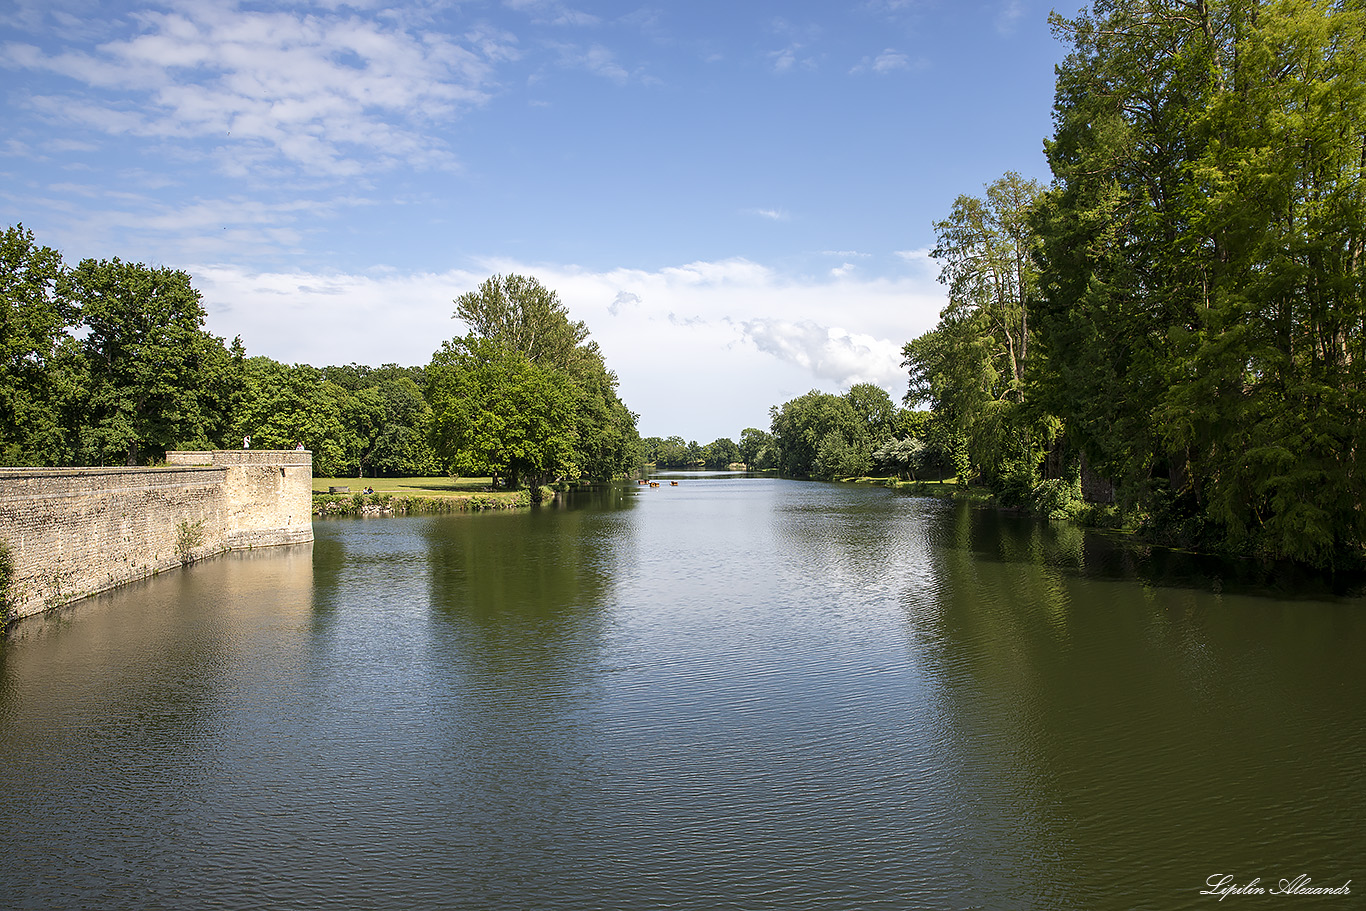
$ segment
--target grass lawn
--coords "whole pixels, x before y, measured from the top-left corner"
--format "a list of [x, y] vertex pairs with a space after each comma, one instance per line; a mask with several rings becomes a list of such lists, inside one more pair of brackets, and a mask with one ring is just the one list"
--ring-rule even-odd
[[491, 478], [464, 478], [454, 479], [447, 477], [405, 478], [329, 478], [313, 477], [313, 493], [328, 493], [329, 487], [350, 487], [349, 493], [356, 494], [370, 486], [377, 494], [386, 494], [422, 497], [461, 496], [488, 491]]

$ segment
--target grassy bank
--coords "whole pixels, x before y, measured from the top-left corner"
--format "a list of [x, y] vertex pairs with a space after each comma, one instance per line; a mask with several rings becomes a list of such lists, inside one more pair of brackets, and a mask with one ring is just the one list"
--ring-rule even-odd
[[[530, 490], [512, 491], [492, 490], [490, 478], [468, 478], [429, 477], [419, 478], [313, 478], [313, 511], [315, 516], [364, 515], [398, 515], [477, 511], [526, 507], [531, 505]], [[347, 487], [348, 491], [333, 493], [328, 488]], [[368, 487], [373, 493], [363, 493]]]
[[913, 495], [970, 501], [994, 508], [1033, 515], [1054, 521], [1065, 521], [1080, 526], [1138, 533], [1142, 530], [1133, 523], [1126, 525], [1117, 507], [1113, 505], [1085, 503], [1081, 499], [1079, 490], [1069, 492], [1063, 482], [1051, 481], [1039, 486], [1030, 502], [1016, 506], [1003, 505], [986, 487], [959, 484], [956, 477], [941, 481], [901, 481], [894, 478], [864, 477], [843, 479], [847, 483], [872, 484], [906, 492]]
[[982, 501], [990, 499], [990, 493], [985, 488], [968, 485], [960, 485], [954, 476], [941, 481], [929, 481], [921, 480], [903, 481], [890, 477], [860, 477], [843, 479], [845, 483], [867, 484], [881, 486], [921, 496]]

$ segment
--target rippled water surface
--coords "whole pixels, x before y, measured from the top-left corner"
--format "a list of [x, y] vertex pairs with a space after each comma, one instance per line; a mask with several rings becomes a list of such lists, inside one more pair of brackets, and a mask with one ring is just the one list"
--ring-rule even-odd
[[1230, 897], [1223, 905], [1356, 907], [1366, 891], [1366, 603], [1286, 586], [1276, 594], [1242, 581], [1239, 569], [1137, 550], [1102, 536], [882, 490], [749, 478], [684, 476], [678, 487], [615, 487], [535, 512], [317, 522], [315, 545], [218, 558], [83, 602], [61, 616], [20, 624], [0, 651], [0, 908], [561, 909], [1193, 908], [1221, 905], [1201, 892], [1211, 874], [1353, 886], [1350, 897]]

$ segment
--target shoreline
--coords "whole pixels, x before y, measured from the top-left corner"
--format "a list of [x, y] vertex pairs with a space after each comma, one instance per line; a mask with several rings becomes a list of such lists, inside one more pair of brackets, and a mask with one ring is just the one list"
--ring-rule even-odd
[[370, 493], [313, 494], [312, 513], [315, 518], [326, 518], [344, 516], [388, 516], [505, 510], [530, 507], [532, 503], [530, 489], [513, 491], [460, 494], [437, 496], [422, 496], [381, 492]]

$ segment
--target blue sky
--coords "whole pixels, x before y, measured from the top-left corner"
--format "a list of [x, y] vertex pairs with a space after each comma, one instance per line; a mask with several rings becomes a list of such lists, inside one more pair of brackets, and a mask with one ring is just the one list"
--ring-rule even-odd
[[1046, 180], [1042, 141], [1050, 132], [1053, 68], [1066, 51], [1046, 25], [1051, 5], [1030, 0], [813, 2], [562, 3], [555, 0], [435, 0], [413, 3], [254, 3], [200, 0], [130, 5], [82, 0], [5, 0], [0, 5], [0, 208], [5, 226], [21, 222], [70, 261], [111, 257], [187, 269], [204, 296], [210, 332], [243, 339], [248, 351], [292, 363], [426, 363], [442, 340], [464, 332], [451, 318], [453, 299], [496, 272], [530, 273], [555, 290], [600, 343], [644, 434], [708, 441], [768, 423], [768, 408], [814, 388], [838, 392], [865, 380], [902, 395], [901, 345], [933, 326], [944, 300], [932, 259], [933, 222], [1008, 169]]

